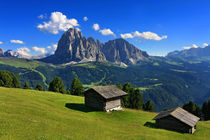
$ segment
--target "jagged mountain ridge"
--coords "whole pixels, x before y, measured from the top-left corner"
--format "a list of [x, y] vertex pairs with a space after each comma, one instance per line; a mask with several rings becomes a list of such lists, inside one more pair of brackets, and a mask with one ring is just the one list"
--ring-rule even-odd
[[194, 48], [187, 49], [179, 51], [175, 51], [168, 53], [167, 57], [175, 57], [190, 58], [200, 58], [198, 59], [203, 58], [209, 58], [210, 56], [210, 46], [207, 46], [203, 48], [202, 47]]
[[148, 60], [149, 56], [146, 52], [140, 50], [130, 43], [123, 39], [117, 39], [109, 41], [108, 42], [104, 44], [99, 41], [100, 40], [95, 41], [92, 37], [87, 38], [82, 36], [82, 34], [78, 29], [70, 28], [69, 30], [64, 33], [58, 43], [58, 45], [57, 49], [54, 54], [41, 60], [41, 61], [54, 64], [76, 63], [81, 62], [99, 61], [102, 62], [108, 61], [114, 63], [120, 64], [122, 63], [127, 65], [132, 64], [137, 64], [143, 61], [144, 61]]

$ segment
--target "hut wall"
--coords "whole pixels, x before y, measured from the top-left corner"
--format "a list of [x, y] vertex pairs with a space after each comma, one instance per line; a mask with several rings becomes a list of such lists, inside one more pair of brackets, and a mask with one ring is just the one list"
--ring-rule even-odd
[[185, 133], [192, 133], [193, 129], [192, 131], [192, 127], [189, 126], [175, 118], [171, 116], [167, 116], [169, 117], [166, 117], [156, 120], [156, 124], [159, 128], [163, 128], [166, 129], [180, 132]]
[[111, 110], [115, 108], [121, 108], [121, 98], [119, 98], [115, 99], [106, 101], [106, 105], [105, 109], [107, 110]]
[[86, 93], [85, 94], [85, 104], [88, 108], [89, 107], [99, 110], [105, 110], [105, 99], [98, 94], [98, 93], [93, 90], [91, 90]]

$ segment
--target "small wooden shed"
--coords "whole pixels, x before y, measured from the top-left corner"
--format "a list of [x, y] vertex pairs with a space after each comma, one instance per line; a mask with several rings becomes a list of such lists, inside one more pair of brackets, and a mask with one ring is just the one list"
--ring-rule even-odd
[[97, 86], [92, 88], [91, 88], [86, 91], [85, 92], [85, 105], [88, 107], [94, 108], [95, 109], [110, 112], [108, 111], [116, 110], [120, 110], [122, 109], [121, 102], [122, 96], [124, 96], [128, 94], [117, 87], [115, 86]]
[[166, 129], [174, 131], [176, 131], [184, 133], [188, 133], [192, 134], [194, 133], [196, 129], [196, 125], [200, 118], [179, 107], [178, 108], [166, 111], [163, 111], [158, 114], [153, 120], [156, 120], [156, 126], [160, 128]]

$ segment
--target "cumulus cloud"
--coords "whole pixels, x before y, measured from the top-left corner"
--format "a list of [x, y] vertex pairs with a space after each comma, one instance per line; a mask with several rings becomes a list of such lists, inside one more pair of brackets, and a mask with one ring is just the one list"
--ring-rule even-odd
[[161, 37], [156, 34], [157, 33], [149, 32], [143, 32], [141, 33], [137, 31], [135, 33], [134, 31], [134, 36], [142, 38], [148, 40], [160, 40], [168, 38], [167, 37], [166, 35]]
[[204, 49], [206, 47], [210, 45], [206, 43], [204, 43], [203, 46]]
[[23, 48], [18, 48], [16, 52], [20, 55], [27, 57], [28, 57], [32, 56], [29, 54], [30, 50], [30, 49], [26, 47], [21, 47]]
[[1, 42], [0, 40], [0, 44], [3, 44], [2, 40]]
[[88, 19], [86, 16], [82, 19], [85, 21], [89, 20]]
[[20, 44], [24, 44], [24, 42], [20, 40], [10, 40], [10, 43]]
[[69, 29], [69, 28], [73, 28], [74, 27], [79, 26], [78, 22], [77, 20], [73, 18], [69, 19], [64, 14], [60, 12], [52, 12], [50, 17], [50, 21], [46, 22], [43, 22], [43, 24], [40, 24], [36, 27], [41, 31], [46, 31], [53, 34], [58, 34], [60, 30], [61, 31], [65, 31]]
[[98, 31], [103, 35], [108, 36], [106, 35], [111, 35], [115, 36], [115, 34], [109, 29], [105, 29]]
[[93, 24], [92, 28], [96, 31], [100, 29], [100, 28], [99, 24], [95, 23], [97, 24]]
[[47, 52], [48, 51], [44, 48], [40, 48], [36, 46], [31, 48], [36, 52], [40, 52], [42, 54], [46, 54]]
[[192, 46], [184, 46], [183, 48], [186, 50], [193, 48], [197, 48], [199, 47], [195, 44], [192, 44]]
[[121, 37], [126, 39], [127, 38], [134, 38], [134, 36], [130, 33], [126, 33], [124, 34], [120, 34]]
[[139, 31], [137, 31], [130, 33], [120, 34], [122, 38], [132, 38], [136, 37], [140, 39], [151, 40], [160, 40], [165, 39], [168, 37], [166, 35], [162, 36], [157, 35], [156, 33], [150, 32], [144, 32], [140, 33]]

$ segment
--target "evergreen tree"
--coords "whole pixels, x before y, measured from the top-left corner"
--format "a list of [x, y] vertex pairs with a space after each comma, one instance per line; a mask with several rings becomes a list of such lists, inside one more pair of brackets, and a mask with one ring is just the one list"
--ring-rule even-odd
[[14, 74], [13, 79], [14, 88], [20, 88], [21, 86], [19, 78], [19, 76], [17, 75], [15, 76]]
[[48, 88], [49, 91], [57, 92], [65, 94], [65, 87], [61, 78], [57, 77], [55, 77], [51, 82], [49, 86], [49, 90]]
[[37, 84], [35, 90], [43, 91], [44, 90], [41, 84]]
[[82, 84], [78, 78], [77, 77], [75, 78], [74, 79], [71, 85], [71, 94], [74, 95], [79, 95], [80, 96], [84, 94], [84, 88]]
[[203, 106], [202, 107], [202, 111], [204, 115], [204, 119], [206, 120], [210, 120], [210, 99], [207, 100], [209, 101], [204, 102]]
[[19, 88], [20, 86], [20, 81], [18, 76], [16, 76], [12, 73], [8, 71], [0, 71], [0, 86], [12, 88]]
[[24, 89], [29, 89], [30, 88], [28, 82], [25, 82], [24, 87]]
[[122, 90], [123, 88], [121, 84], [119, 82], [116, 86], [120, 89]]
[[129, 82], [127, 83], [123, 86], [123, 91], [124, 91], [129, 94], [125, 96], [123, 96], [122, 101], [122, 106], [125, 107], [130, 107], [131, 106], [130, 103], [130, 99], [129, 98], [131, 97], [129, 97], [131, 93], [131, 91], [132, 93], [134, 89], [130, 83]]
[[144, 102], [142, 98], [142, 95], [139, 89], [133, 89], [129, 92], [131, 92], [129, 95], [129, 106], [130, 108], [139, 109], [143, 109], [143, 106]]
[[189, 101], [189, 102], [184, 104], [183, 106], [183, 110], [184, 109], [193, 114], [199, 117], [201, 117], [201, 111], [200, 106], [191, 101]]
[[154, 106], [151, 100], [150, 100], [146, 102], [144, 106], [144, 110], [147, 111], [154, 112]]

